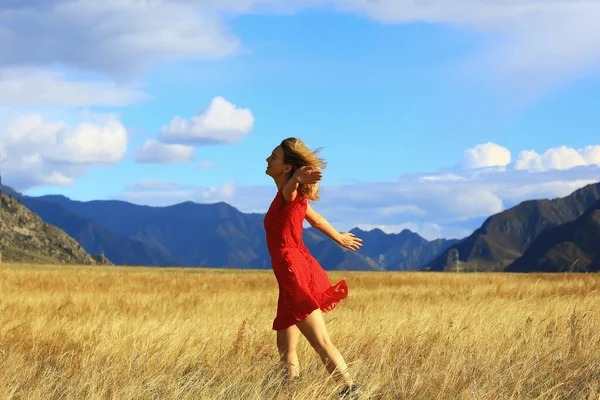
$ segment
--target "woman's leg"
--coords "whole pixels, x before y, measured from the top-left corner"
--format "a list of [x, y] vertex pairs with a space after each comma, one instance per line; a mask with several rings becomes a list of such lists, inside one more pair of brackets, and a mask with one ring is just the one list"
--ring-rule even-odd
[[296, 323], [300, 331], [307, 339], [311, 345], [317, 352], [321, 358], [328, 372], [333, 375], [336, 379], [340, 380], [340, 376], [347, 385], [351, 386], [353, 382], [344, 359], [337, 349], [331, 342], [329, 335], [327, 331], [321, 309], [317, 309], [305, 319]]
[[277, 345], [282, 365], [286, 370], [288, 374], [288, 382], [293, 382], [300, 373], [298, 356], [296, 351], [299, 338], [301, 334], [300, 330], [294, 324], [292, 326], [286, 329], [277, 331]]

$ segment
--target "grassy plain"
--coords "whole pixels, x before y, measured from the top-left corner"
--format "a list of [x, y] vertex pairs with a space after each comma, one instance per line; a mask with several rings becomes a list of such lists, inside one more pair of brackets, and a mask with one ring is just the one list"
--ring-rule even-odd
[[[337, 389], [307, 341], [302, 337], [299, 350], [303, 381], [295, 388], [287, 388], [279, 373], [275, 334], [271, 329], [277, 298], [277, 284], [271, 271], [4, 264], [0, 271], [0, 399], [333, 399]], [[417, 273], [330, 272], [331, 281], [347, 278], [350, 296], [325, 317], [332, 339], [345, 358], [366, 399], [599, 399], [600, 391], [600, 274]]]

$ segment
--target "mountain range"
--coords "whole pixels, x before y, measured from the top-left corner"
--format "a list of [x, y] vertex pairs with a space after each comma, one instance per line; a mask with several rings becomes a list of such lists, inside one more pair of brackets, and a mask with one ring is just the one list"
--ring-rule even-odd
[[[92, 254], [104, 254], [113, 264], [126, 265], [182, 266], [226, 267], [263, 269], [271, 268], [270, 259], [266, 245], [263, 223], [264, 214], [243, 213], [226, 203], [202, 204], [187, 202], [165, 207], [142, 206], [115, 200], [101, 200], [85, 202], [75, 201], [61, 195], [49, 195], [37, 197], [26, 196], [12, 191], [24, 205], [37, 214], [45, 221], [59, 227], [78, 241], [85, 250]], [[365, 246], [357, 253], [341, 247], [313, 228], [303, 230], [304, 243], [326, 270], [399, 270], [414, 269], [433, 258], [458, 240], [439, 239], [430, 242], [408, 229], [396, 234], [387, 234], [380, 230], [364, 231], [356, 228], [351, 231], [364, 240]]]
[[[363, 246], [357, 253], [344, 249], [313, 228], [305, 229], [303, 233], [304, 243], [326, 270], [411, 270], [418, 269], [430, 271], [564, 271], [566, 266], [572, 270], [594, 271], [599, 261], [597, 252], [600, 206], [600, 183], [585, 186], [564, 198], [529, 200], [487, 218], [480, 227], [465, 239], [438, 239], [430, 241], [407, 229], [395, 234], [388, 234], [378, 229], [367, 231], [355, 228], [350, 231], [363, 239]], [[115, 264], [131, 265], [228, 267], [262, 269], [270, 268], [270, 260], [266, 245], [262, 214], [245, 214], [226, 203], [202, 204], [187, 202], [165, 207], [142, 206], [116, 200], [76, 201], [60, 195], [33, 197], [22, 195], [8, 188], [9, 192], [46, 222], [61, 228], [76, 240], [89, 254], [102, 254]]]

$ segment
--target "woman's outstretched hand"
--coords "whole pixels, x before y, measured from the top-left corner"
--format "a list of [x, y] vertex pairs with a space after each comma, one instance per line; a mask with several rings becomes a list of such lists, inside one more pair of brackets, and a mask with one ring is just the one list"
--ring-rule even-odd
[[313, 184], [317, 182], [322, 179], [322, 172], [309, 166], [303, 166], [295, 171], [293, 177], [298, 184]]
[[354, 234], [350, 232], [345, 232], [347, 233], [342, 233], [340, 239], [339, 244], [343, 247], [347, 248], [353, 251], [355, 251], [362, 247], [362, 239], [358, 238]]

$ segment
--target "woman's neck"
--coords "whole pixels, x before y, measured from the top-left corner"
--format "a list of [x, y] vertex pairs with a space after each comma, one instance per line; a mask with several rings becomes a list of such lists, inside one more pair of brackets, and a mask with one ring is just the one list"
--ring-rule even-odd
[[281, 190], [289, 180], [289, 177], [286, 175], [282, 175], [279, 177], [273, 178], [278, 189], [279, 190]]

